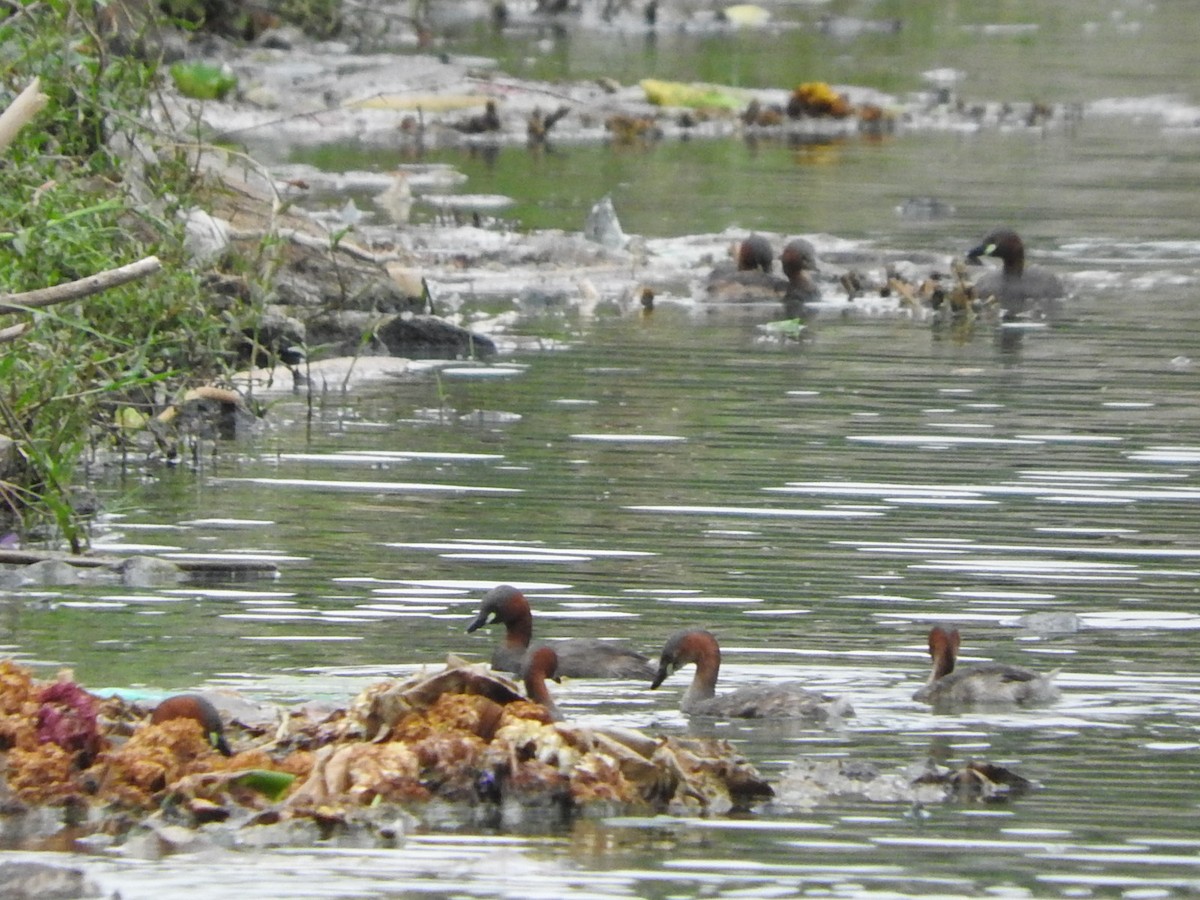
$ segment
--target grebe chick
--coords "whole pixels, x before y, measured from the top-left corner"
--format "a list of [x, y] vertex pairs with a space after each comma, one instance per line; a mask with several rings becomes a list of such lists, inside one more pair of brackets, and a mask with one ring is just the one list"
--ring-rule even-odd
[[752, 234], [734, 245], [733, 252], [738, 271], [748, 271], [759, 270], [765, 273], [770, 273], [773, 264], [774, 252], [768, 240], [760, 235]]
[[170, 697], [162, 701], [154, 710], [150, 720], [153, 725], [171, 720], [183, 718], [191, 719], [199, 724], [212, 747], [225, 756], [231, 756], [232, 752], [223, 734], [223, 724], [219, 714], [211, 702], [201, 696], [193, 694], [184, 694]]
[[546, 684], [546, 678], [556, 681], [560, 680], [557, 674], [558, 658], [556, 652], [549, 646], [536, 647], [526, 658], [523, 676], [526, 693], [529, 699], [544, 706], [554, 721], [562, 721], [563, 718]]
[[782, 300], [785, 314], [788, 318], [796, 318], [800, 316], [804, 304], [819, 300], [821, 295], [820, 290], [809, 274], [817, 270], [816, 254], [812, 244], [805, 240], [797, 238], [789, 242], [780, 255], [781, 267], [788, 283]]
[[987, 663], [954, 669], [961, 636], [957, 630], [934, 626], [928, 634], [929, 652], [933, 662], [933, 669], [926, 685], [914, 693], [913, 699], [936, 706], [973, 705], [1033, 705], [1051, 703], [1059, 697], [1059, 691], [1053, 682], [1054, 672], [1043, 675], [1021, 667], [998, 663]]
[[772, 275], [774, 252], [769, 241], [761, 235], [752, 234], [745, 238], [734, 242], [729, 251], [733, 264], [726, 262], [718, 263], [708, 275], [705, 284], [705, 298], [711, 302], [751, 302], [773, 298], [787, 286], [784, 281]]
[[[538, 644], [551, 647], [557, 655], [557, 675], [564, 677], [592, 677], [619, 678], [650, 681], [656, 673], [647, 657], [617, 643], [589, 638], [578, 638], [545, 642]], [[499, 585], [484, 596], [479, 614], [467, 628], [468, 634], [488, 624], [500, 623], [506, 626], [505, 641], [494, 652], [491, 662], [493, 669], [520, 674], [532, 641], [533, 620], [529, 604], [522, 592], [509, 585]]]
[[[800, 317], [804, 304], [821, 299], [821, 292], [812, 276], [818, 269], [815, 251], [811, 244], [803, 239], [794, 239], [787, 244], [779, 257], [784, 278], [772, 276], [769, 256], [764, 256], [769, 250], [755, 252], [747, 249], [756, 241], [767, 242], [757, 234], [737, 244], [733, 252], [739, 271], [731, 272], [726, 268], [717, 267], [710, 273], [706, 285], [706, 298], [711, 302], [738, 303], [742, 304], [776, 301], [783, 302], [785, 316], [792, 318]], [[754, 267], [753, 262], [765, 259], [766, 263]]]
[[1065, 294], [1063, 283], [1054, 273], [1041, 266], [1026, 266], [1024, 245], [1017, 232], [1002, 227], [989, 233], [980, 244], [967, 253], [968, 262], [979, 263], [981, 256], [993, 256], [1003, 261], [1001, 271], [990, 271], [979, 278], [974, 285], [975, 296], [983, 301], [993, 296], [1007, 315], [1016, 315], [1039, 303], [1062, 298]]
[[688, 663], [694, 663], [696, 667], [693, 679], [681, 702], [681, 710], [688, 715], [725, 718], [798, 718], [822, 724], [855, 713], [847, 700], [811, 692], [793, 682], [744, 687], [718, 696], [715, 691], [721, 656], [718, 643], [710, 632], [700, 629], [691, 629], [678, 632], [669, 638], [663, 650], [657, 674], [651, 685], [655, 689], [672, 673]]

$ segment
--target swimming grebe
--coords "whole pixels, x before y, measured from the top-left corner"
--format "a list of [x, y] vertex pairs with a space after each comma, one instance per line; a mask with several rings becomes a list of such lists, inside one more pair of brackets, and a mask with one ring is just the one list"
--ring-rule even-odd
[[541, 646], [532, 650], [526, 658], [524, 669], [524, 685], [529, 699], [544, 706], [549, 713], [553, 721], [562, 721], [563, 718], [546, 684], [546, 679], [559, 680], [557, 673], [558, 657], [554, 649], [548, 646]]
[[785, 315], [790, 318], [798, 318], [804, 304], [820, 299], [820, 290], [810, 273], [818, 271], [814, 247], [806, 240], [798, 238], [788, 242], [779, 256], [784, 279], [771, 274], [773, 253], [767, 240], [760, 235], [752, 234], [746, 239], [736, 243], [731, 252], [736, 262], [737, 272], [730, 272], [727, 266], [714, 268], [706, 282], [705, 295], [708, 302], [747, 304], [779, 300], [783, 303]]
[[183, 718], [191, 719], [201, 725], [205, 735], [212, 747], [225, 756], [231, 756], [232, 752], [223, 734], [223, 725], [219, 714], [211, 702], [201, 696], [192, 694], [182, 694], [165, 699], [154, 709], [150, 720], [152, 724]]
[[793, 239], [785, 247], [780, 256], [781, 266], [787, 282], [787, 286], [783, 298], [785, 315], [790, 318], [799, 317], [804, 303], [820, 300], [820, 290], [808, 273], [817, 270], [816, 254], [812, 245], [804, 239]]
[[770, 273], [773, 263], [774, 253], [769, 241], [760, 235], [752, 234], [735, 245], [735, 257], [738, 271], [746, 271], [759, 270], [765, 273]]
[[785, 282], [771, 274], [774, 260], [774, 252], [769, 241], [761, 235], [752, 234], [745, 238], [734, 242], [728, 251], [733, 262], [724, 261], [717, 264], [708, 275], [705, 284], [705, 298], [711, 302], [750, 302], [769, 299], [785, 288]]
[[991, 271], [980, 277], [974, 284], [975, 296], [983, 301], [993, 296], [1007, 314], [1017, 314], [1038, 303], [1057, 299], [1066, 295], [1063, 283], [1055, 274], [1040, 266], [1026, 266], [1024, 245], [1020, 237], [1010, 229], [1001, 228], [990, 232], [978, 246], [967, 252], [967, 260], [978, 264], [981, 256], [992, 256], [1001, 259], [1004, 265], [999, 272]]
[[1012, 705], [1033, 705], [1053, 702], [1060, 694], [1053, 682], [1054, 672], [1043, 675], [1021, 667], [997, 663], [986, 663], [955, 670], [955, 664], [961, 636], [957, 630], [934, 626], [928, 634], [929, 653], [933, 661], [933, 668], [928, 683], [913, 694], [913, 699], [937, 706], [997, 704]]
[[692, 682], [682, 700], [681, 709], [685, 714], [710, 717], [751, 718], [800, 718], [820, 723], [854, 714], [851, 705], [845, 699], [814, 693], [793, 682], [756, 686], [746, 686], [718, 696], [715, 691], [720, 665], [721, 655], [718, 643], [710, 632], [700, 629], [691, 629], [678, 632], [669, 638], [663, 650], [657, 674], [650, 687], [657, 688], [672, 673], [688, 663], [694, 663], [696, 667]]
[[[579, 638], [543, 642], [557, 653], [557, 674], [561, 677], [597, 677], [651, 680], [656, 672], [647, 657], [617, 643], [589, 638]], [[491, 623], [503, 623], [506, 628], [505, 642], [494, 651], [491, 663], [494, 669], [519, 674], [532, 639], [533, 619], [528, 601], [520, 591], [510, 585], [500, 585], [484, 596], [478, 616], [468, 627], [468, 634]]]

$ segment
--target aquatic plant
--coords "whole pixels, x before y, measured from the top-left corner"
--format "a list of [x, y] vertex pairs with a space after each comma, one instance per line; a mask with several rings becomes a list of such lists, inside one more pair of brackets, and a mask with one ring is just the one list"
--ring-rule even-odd
[[[233, 356], [229, 349], [244, 311], [232, 306], [215, 315], [200, 273], [186, 263], [182, 211], [195, 204], [204, 185], [196, 176], [185, 148], [149, 129], [142, 117], [159, 75], [158, 61], [143, 43], [141, 53], [116, 53], [108, 41], [117, 39], [114, 9], [85, 10], [65, 0], [26, 5], [0, 23], [0, 44], [8, 63], [0, 89], [0, 107], [19, 90], [36, 81], [45, 95], [45, 106], [6, 148], [0, 177], [0, 289], [12, 327], [0, 363], [0, 431], [14, 442], [0, 469], [0, 515], [31, 528], [48, 518], [73, 549], [79, 550], [85, 538], [72, 485], [77, 463], [90, 443], [123, 439], [126, 430], [114, 425], [114, 409], [124, 405], [149, 410], [187, 383], [205, 380], [223, 371]], [[87, 300], [41, 308], [34, 313], [13, 305], [15, 295], [95, 275], [154, 255], [163, 270], [147, 280], [123, 284]]]

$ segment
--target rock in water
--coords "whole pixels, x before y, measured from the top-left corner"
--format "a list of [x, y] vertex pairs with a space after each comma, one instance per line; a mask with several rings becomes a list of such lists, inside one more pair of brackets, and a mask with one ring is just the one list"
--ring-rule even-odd
[[606, 195], [592, 207], [587, 217], [584, 228], [584, 236], [589, 240], [611, 249], [621, 249], [627, 244], [627, 239], [622, 230], [610, 197]]

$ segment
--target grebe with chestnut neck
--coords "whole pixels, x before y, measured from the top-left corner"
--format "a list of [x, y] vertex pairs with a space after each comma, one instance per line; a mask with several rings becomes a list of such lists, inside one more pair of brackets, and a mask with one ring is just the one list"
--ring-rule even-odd
[[981, 705], [1036, 705], [1050, 703], [1058, 699], [1059, 691], [1053, 681], [1056, 672], [1041, 674], [1022, 667], [993, 662], [955, 668], [961, 638], [957, 630], [935, 625], [928, 634], [928, 646], [933, 665], [928, 683], [913, 694], [913, 699], [939, 707]]
[[745, 686], [718, 696], [716, 688], [722, 654], [715, 636], [703, 629], [688, 629], [676, 633], [669, 638], [662, 652], [657, 674], [650, 687], [657, 689], [672, 672], [690, 663], [695, 664], [693, 679], [680, 704], [681, 710], [688, 715], [721, 718], [765, 718], [802, 719], [817, 724], [831, 724], [854, 713], [851, 704], [843, 698], [815, 693], [794, 682]]
[[1062, 282], [1054, 273], [1043, 267], [1025, 264], [1025, 248], [1021, 237], [1012, 229], [1000, 228], [989, 233], [979, 245], [967, 252], [967, 261], [978, 264], [982, 255], [1000, 259], [1003, 264], [1001, 270], [988, 272], [976, 280], [973, 287], [976, 298], [983, 300], [994, 297], [1008, 317], [1041, 308], [1044, 312], [1047, 304], [1062, 298], [1066, 292]]
[[531, 646], [550, 646], [557, 654], [557, 674], [561, 677], [596, 677], [641, 680], [650, 681], [656, 672], [647, 657], [619, 643], [592, 638], [576, 638], [532, 643], [533, 619], [529, 602], [521, 591], [509, 585], [500, 585], [487, 593], [482, 600], [478, 616], [467, 628], [468, 634], [488, 624], [500, 623], [506, 627], [505, 641], [493, 652], [491, 664], [494, 669], [520, 674]]

